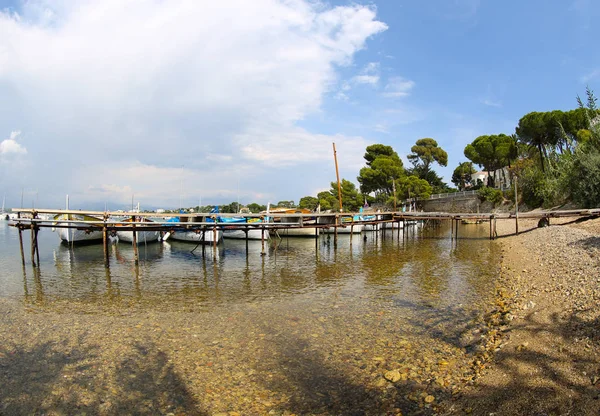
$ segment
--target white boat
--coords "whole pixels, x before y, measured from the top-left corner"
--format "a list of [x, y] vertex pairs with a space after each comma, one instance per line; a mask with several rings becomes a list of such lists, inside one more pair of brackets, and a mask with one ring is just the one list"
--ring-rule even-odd
[[[316, 220], [313, 218], [309, 218], [302, 216], [288, 216], [291, 214], [311, 214], [312, 212], [307, 209], [301, 209], [276, 208], [266, 212], [267, 214], [272, 215], [273, 222], [282, 226], [283, 227], [277, 229], [277, 234], [281, 237], [308, 237], [317, 238], [321, 229], [310, 225], [316, 224]], [[280, 217], [276, 214], [285, 214], [285, 217]]]
[[[155, 242], [159, 241], [160, 237], [160, 231], [156, 230], [154, 231], [136, 231], [136, 241], [138, 245], [143, 244]], [[133, 231], [123, 231], [117, 230], [117, 236], [119, 240], [124, 242], [133, 243]], [[122, 225], [130, 225], [133, 221], [130, 217], [119, 222], [128, 223]], [[150, 220], [145, 218], [141, 218], [140, 220], [135, 222], [141, 222], [146, 224], [154, 222]]]
[[363, 229], [363, 231], [367, 232], [368, 231], [377, 231], [381, 229], [381, 224], [377, 223], [373, 224], [364, 224]]
[[[208, 228], [205, 230], [183, 230], [175, 231], [171, 233], [169, 238], [172, 240], [192, 242], [199, 243], [212, 244], [215, 240], [215, 232], [212, 228]], [[221, 240], [223, 236], [223, 232], [220, 230], [216, 230], [216, 239], [217, 243]]]
[[281, 237], [316, 237], [319, 235], [320, 229], [316, 227], [309, 227], [305, 226], [301, 228], [292, 228], [294, 227], [286, 228], [281, 228], [277, 229], [277, 234]]
[[385, 222], [381, 223], [383, 229], [396, 229], [400, 228], [401, 230], [404, 226], [404, 223], [401, 221], [392, 221], [388, 222]]
[[103, 237], [102, 228], [97, 225], [91, 225], [85, 222], [90, 221], [102, 221], [101, 219], [91, 216], [79, 214], [59, 214], [54, 217], [54, 228], [62, 242], [69, 244], [74, 243], [89, 243], [102, 241]]
[[[262, 229], [258, 228], [248, 228], [246, 233], [245, 229], [237, 227], [233, 228], [229, 228], [225, 227], [223, 230], [223, 238], [240, 239], [258, 240], [262, 240], [263, 236]], [[264, 240], [269, 239], [270, 235], [268, 230], [266, 228], [264, 231]]]
[[[365, 225], [361, 224], [354, 224], [353, 226], [349, 223], [343, 224], [337, 227], [337, 234], [360, 234], [364, 229]], [[329, 228], [322, 229], [324, 233], [332, 234], [336, 233], [336, 227], [332, 226]]]

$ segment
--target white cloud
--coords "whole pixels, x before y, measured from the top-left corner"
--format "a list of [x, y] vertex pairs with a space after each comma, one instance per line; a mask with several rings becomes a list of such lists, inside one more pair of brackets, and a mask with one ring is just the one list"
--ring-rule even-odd
[[499, 101], [495, 101], [487, 98], [481, 100], [481, 103], [487, 106], [495, 107], [499, 108], [502, 107], [502, 103]]
[[27, 149], [17, 142], [17, 138], [22, 133], [19, 131], [14, 131], [10, 133], [10, 138], [3, 140], [0, 144], [0, 156], [5, 155], [23, 155], [27, 153]]
[[377, 75], [359, 75], [352, 78], [352, 81], [357, 84], [366, 84], [375, 85], [377, 84], [379, 80], [379, 76]]
[[389, 79], [387, 84], [384, 89], [383, 95], [386, 97], [393, 97], [391, 98], [400, 97], [404, 97], [409, 95], [411, 90], [414, 88], [415, 84], [413, 81], [400, 77], [394, 77]]
[[[298, 158], [281, 158], [282, 152], [273, 148], [277, 143], [276, 137], [297, 137], [303, 141], [286, 141], [285, 153], [307, 156], [307, 143], [331, 142], [337, 138], [299, 129], [297, 123], [320, 109], [323, 97], [338, 80], [337, 68], [351, 63], [355, 53], [363, 48], [370, 37], [386, 30], [387, 26], [376, 19], [374, 7], [357, 5], [333, 7], [306, 0], [279, 1], [275, 0], [229, 0], [218, 4], [180, 0], [166, 2], [155, 0], [124, 3], [120, 0], [90, 0], [77, 3], [34, 1], [23, 2], [20, 14], [0, 12], [0, 94], [15, 105], [0, 114], [0, 130], [16, 123], [24, 130], [39, 133], [28, 135], [29, 155], [41, 171], [31, 173], [46, 182], [48, 192], [60, 194], [74, 186], [90, 197], [113, 190], [115, 195], [123, 194], [124, 184], [118, 180], [99, 183], [87, 173], [102, 174], [110, 164], [124, 174], [136, 173], [140, 165], [155, 169], [150, 176], [137, 178], [130, 186], [136, 192], [147, 181], [157, 199], [170, 190], [166, 181], [150, 182], [166, 171], [186, 165], [196, 174], [208, 167], [219, 171], [214, 183], [229, 187], [224, 182], [239, 163], [266, 163], [270, 167], [305, 162]], [[16, 142], [2, 145], [8, 149], [26, 149]], [[275, 192], [285, 186], [273, 183], [268, 191]], [[273, 156], [262, 159], [255, 157], [257, 151]], [[263, 167], [253, 166], [247, 170], [261, 172]]]

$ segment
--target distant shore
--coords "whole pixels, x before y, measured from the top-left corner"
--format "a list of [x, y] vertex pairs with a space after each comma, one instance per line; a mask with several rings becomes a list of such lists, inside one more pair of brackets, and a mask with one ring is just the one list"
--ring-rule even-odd
[[600, 218], [578, 222], [574, 217], [552, 221], [549, 227], [537, 228], [537, 220], [522, 220], [519, 224], [520, 234], [515, 236], [515, 221], [498, 221], [498, 232], [502, 253], [500, 287], [506, 294], [509, 323], [503, 329], [496, 356], [473, 385], [467, 388], [459, 398], [448, 406], [447, 414], [500, 415], [562, 414], [595, 415], [600, 414], [600, 265]]

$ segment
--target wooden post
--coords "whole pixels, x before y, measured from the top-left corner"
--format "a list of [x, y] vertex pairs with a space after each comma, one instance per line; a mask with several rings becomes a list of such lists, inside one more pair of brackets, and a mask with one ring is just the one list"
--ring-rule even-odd
[[205, 242], [206, 226], [203, 226], [201, 239], [202, 243], [202, 253], [203, 257], [205, 256], [205, 252], [206, 246]]
[[134, 253], [134, 261], [135, 265], [138, 265], [139, 261], [139, 257], [137, 241], [137, 234], [135, 224], [135, 216], [132, 216], [132, 229], [133, 239], [132, 241]]
[[517, 179], [515, 174], [514, 180], [515, 200], [515, 217], [516, 235], [520, 234], [519, 233], [519, 229], [518, 210], [518, 202], [517, 183]]
[[455, 231], [455, 239], [458, 240], [458, 233], [459, 221], [461, 220], [457, 219], [456, 218]]
[[217, 243], [217, 218], [218, 217], [214, 216], [213, 236], [213, 247], [214, 251], [216, 251]]
[[266, 253], [265, 252], [265, 231], [264, 224], [261, 229], [261, 254], [263, 257]]
[[455, 239], [454, 238], [454, 219], [455, 218], [451, 217], [451, 240]]
[[352, 246], [353, 232], [353, 227], [354, 225], [352, 221], [351, 225], [350, 240], [350, 246]]
[[19, 234], [20, 250], [22, 262], [22, 265], [25, 266], [24, 250], [23, 246], [22, 227], [22, 226], [19, 222], [18, 226]]
[[35, 230], [35, 242], [36, 240], [35, 246], [37, 262], [38, 266], [40, 265], [39, 249], [38, 238], [39, 227], [36, 223]]
[[35, 252], [35, 243], [36, 245], [35, 236], [35, 226], [33, 222], [32, 222], [30, 227], [31, 229], [31, 259], [33, 267], [36, 267]]
[[335, 164], [337, 181], [338, 191], [338, 196], [340, 208], [340, 212], [343, 212], [342, 201], [341, 187], [340, 180], [338, 166], [337, 159], [335, 143], [333, 143], [333, 148]]
[[339, 215], [336, 214], [335, 219], [334, 236], [334, 246], [337, 247], [337, 228], [339, 221]]
[[109, 259], [108, 254], [109, 256], [108, 245], [108, 234], [107, 223], [106, 225], [108, 215], [105, 212], [104, 216], [103, 233], [103, 245], [104, 257], [105, 267], [109, 268]]

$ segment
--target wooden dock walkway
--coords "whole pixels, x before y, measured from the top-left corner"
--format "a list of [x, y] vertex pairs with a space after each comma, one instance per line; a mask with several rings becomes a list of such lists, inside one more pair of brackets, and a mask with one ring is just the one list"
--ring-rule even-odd
[[[108, 252], [109, 236], [116, 231], [132, 231], [136, 265], [138, 261], [136, 236], [139, 231], [159, 231], [164, 232], [187, 231], [202, 233], [203, 239], [206, 232], [216, 232], [225, 228], [246, 231], [254, 229], [262, 230], [262, 253], [265, 254], [265, 231], [277, 231], [301, 228], [314, 229], [316, 234], [323, 229], [334, 229], [334, 243], [337, 242], [338, 228], [352, 228], [359, 225], [376, 225], [390, 223], [397, 223], [395, 229], [417, 221], [451, 221], [452, 227], [451, 238], [458, 238], [458, 221], [489, 222], [490, 239], [497, 237], [496, 220], [515, 220], [517, 235], [519, 219], [545, 219], [569, 217], [600, 217], [600, 208], [550, 211], [534, 211], [519, 213], [454, 213], [432, 212], [405, 212], [399, 211], [387, 212], [337, 213], [276, 213], [242, 214], [248, 222], [239, 223], [219, 222], [217, 217], [226, 218], [240, 217], [240, 214], [217, 213], [187, 213], [183, 214], [66, 210], [42, 209], [12, 209], [19, 216], [8, 224], [18, 228], [23, 266], [25, 262], [23, 246], [22, 231], [31, 230], [31, 249], [32, 265], [39, 264], [39, 254], [37, 238], [38, 231], [42, 228], [68, 228], [92, 232], [102, 231], [105, 261], [108, 268]], [[57, 220], [53, 217], [58, 215], [86, 216], [91, 219], [63, 219]], [[142, 218], [152, 217], [152, 222], [142, 222]], [[166, 221], [172, 217], [177, 217], [179, 222]], [[215, 237], [212, 242], [215, 249], [218, 241]], [[44, 219], [39, 216], [51, 216], [51, 219]]]

